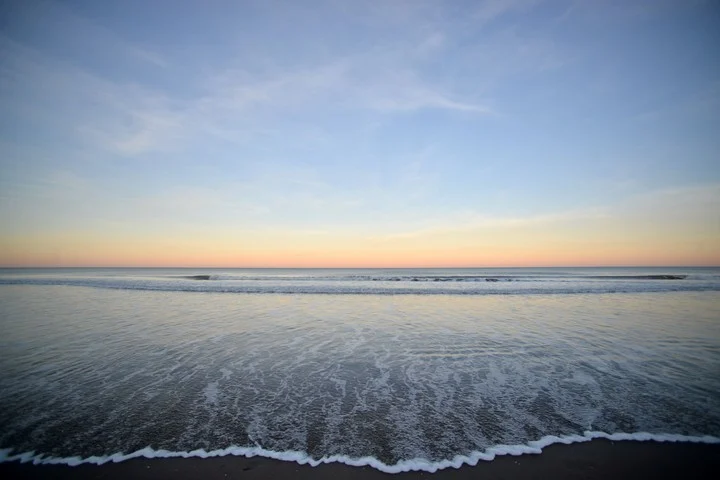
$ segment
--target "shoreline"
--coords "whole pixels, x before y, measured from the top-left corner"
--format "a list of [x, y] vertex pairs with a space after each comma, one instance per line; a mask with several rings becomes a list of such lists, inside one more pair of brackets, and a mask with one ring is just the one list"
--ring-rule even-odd
[[491, 461], [480, 460], [476, 466], [464, 465], [459, 468], [450, 467], [433, 473], [418, 471], [389, 474], [368, 466], [357, 467], [335, 462], [316, 466], [256, 456], [250, 457], [230, 455], [206, 458], [135, 458], [116, 463], [109, 462], [101, 465], [87, 464], [78, 465], [22, 463], [18, 460], [0, 463], [0, 475], [4, 478], [26, 479], [37, 478], [71, 479], [118, 479], [129, 478], [146, 479], [165, 478], [188, 479], [273, 478], [328, 479], [345, 478], [361, 480], [400, 478], [424, 478], [441, 479], [460, 478], [506, 479], [577, 478], [590, 479], [615, 478], [702, 478], [712, 471], [720, 471], [720, 444], [623, 440], [595, 439], [587, 442], [549, 445], [540, 454], [502, 455]]

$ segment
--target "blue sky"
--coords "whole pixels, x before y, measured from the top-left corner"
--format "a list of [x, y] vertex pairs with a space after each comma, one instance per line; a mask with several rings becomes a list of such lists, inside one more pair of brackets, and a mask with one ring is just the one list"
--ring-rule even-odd
[[[136, 1], [27, 1], [4, 2], [0, 19], [0, 232], [5, 264], [153, 263], [137, 251], [156, 252], [159, 264], [276, 265], [340, 265], [391, 264], [393, 256], [415, 252], [397, 265], [512, 263], [607, 263], [630, 262], [648, 240], [674, 238], [641, 262], [699, 263], [720, 261], [720, 7], [713, 1], [490, 0], [482, 1]], [[605, 235], [612, 248], [598, 258], [592, 239]], [[539, 241], [545, 253], [534, 262], [532, 251]], [[570, 247], [575, 257], [551, 255]], [[498, 253], [504, 240], [516, 250]]]

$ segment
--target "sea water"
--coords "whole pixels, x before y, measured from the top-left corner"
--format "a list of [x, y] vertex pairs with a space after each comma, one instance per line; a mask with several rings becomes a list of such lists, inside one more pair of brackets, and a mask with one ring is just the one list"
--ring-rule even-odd
[[198, 269], [96, 269], [0, 270], [0, 459], [68, 463], [117, 461], [134, 457], [258, 455], [313, 464], [332, 461], [371, 466], [389, 472], [436, 469], [491, 459], [497, 454], [537, 453], [549, 443], [586, 441], [592, 438], [720, 442], [720, 268], [600, 268], [596, 269], [226, 270]]

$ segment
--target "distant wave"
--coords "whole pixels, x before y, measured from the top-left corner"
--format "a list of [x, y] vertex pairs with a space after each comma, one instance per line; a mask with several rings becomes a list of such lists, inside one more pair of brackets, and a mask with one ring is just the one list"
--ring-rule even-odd
[[449, 282], [453, 281], [458, 282], [467, 282], [484, 281], [488, 282], [509, 281], [518, 281], [535, 279], [540, 277], [524, 277], [502, 276], [411, 276], [407, 277], [375, 277], [370, 279], [373, 281], [411, 281], [415, 282], [419, 281], [424, 282]]
[[168, 278], [175, 278], [204, 281], [213, 280], [262, 281], [364, 281], [387, 282], [486, 282], [513, 281], [550, 281], [605, 280], [685, 280], [688, 275], [585, 275], [563, 276], [523, 275], [434, 275], [412, 276], [326, 276], [322, 277], [312, 276], [281, 276], [251, 277], [223, 275], [198, 274]]
[[645, 441], [720, 444], [720, 438], [708, 435], [702, 436], [692, 436], [664, 433], [608, 433], [597, 431], [586, 431], [581, 435], [557, 436], [553, 435], [545, 436], [538, 440], [516, 445], [497, 445], [482, 451], [475, 451], [439, 461], [433, 461], [423, 458], [416, 458], [404, 460], [389, 465], [374, 457], [370, 456], [355, 458], [342, 455], [326, 456], [316, 459], [301, 451], [275, 451], [266, 449], [258, 445], [254, 447], [231, 446], [227, 448], [208, 451], [201, 449], [189, 451], [178, 451], [158, 450], [148, 447], [126, 454], [120, 452], [101, 456], [82, 457], [51, 457], [31, 451], [12, 455], [12, 449], [0, 449], [0, 463], [5, 462], [19, 461], [23, 463], [31, 462], [35, 464], [62, 464], [73, 466], [84, 464], [93, 464], [100, 465], [111, 462], [116, 463], [135, 458], [185, 458], [196, 457], [201, 458], [220, 457], [229, 455], [251, 457], [258, 456], [314, 466], [330, 463], [341, 463], [351, 466], [368, 466], [389, 474], [416, 471], [434, 472], [448, 468], [459, 468], [465, 465], [475, 466], [481, 461], [493, 461], [497, 456], [510, 455], [541, 454], [544, 447], [556, 444], [569, 444], [586, 442], [596, 439], [605, 439], [613, 441]]
[[0, 277], [0, 285], [61, 285], [121, 290], [254, 294], [311, 294], [388, 295], [516, 295], [539, 294], [605, 294], [612, 293], [720, 291], [720, 281], [617, 281], [603, 282], [562, 280], [537, 282], [479, 280], [469, 281], [440, 281], [416, 280], [379, 282], [369, 281], [321, 281], [311, 282], [299, 280], [294, 282], [271, 280], [247, 281], [217, 281], [210, 275], [201, 275], [209, 279], [187, 281], [183, 279], [168, 280], [127, 278], [19, 277]]
[[[375, 277], [370, 280], [377, 281], [440, 281], [444, 282], [449, 281], [485, 281], [489, 282], [508, 281], [525, 281], [543, 279], [550, 281], [558, 281], [559, 277], [533, 276], [411, 276], [407, 277]], [[583, 275], [568, 277], [560, 277], [560, 279], [568, 278], [572, 280], [592, 279], [599, 280], [684, 280], [688, 275], [597, 275], [593, 276]]]
[[687, 275], [603, 275], [599, 276], [583, 276], [578, 278], [600, 279], [635, 280], [683, 280], [687, 278]]

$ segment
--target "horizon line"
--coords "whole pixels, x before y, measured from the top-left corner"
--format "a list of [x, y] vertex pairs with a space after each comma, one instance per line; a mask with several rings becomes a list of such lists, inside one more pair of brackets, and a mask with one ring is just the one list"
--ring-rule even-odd
[[277, 270], [288, 269], [323, 269], [327, 270], [368, 269], [483, 269], [516, 269], [539, 268], [720, 268], [720, 265], [682, 265], [678, 264], [662, 265], [628, 265], [615, 264], [611, 265], [548, 265], [510, 266], [365, 266], [361, 267], [355, 266], [334, 266], [330, 267], [318, 266], [313, 267], [303, 266], [269, 266], [265, 267], [257, 266], [171, 266], [147, 265], [141, 266], [93, 265], [31, 265], [27, 266], [13, 265], [0, 265], [0, 269], [79, 269], [83, 268], [100, 269], [175, 269], [273, 269]]

